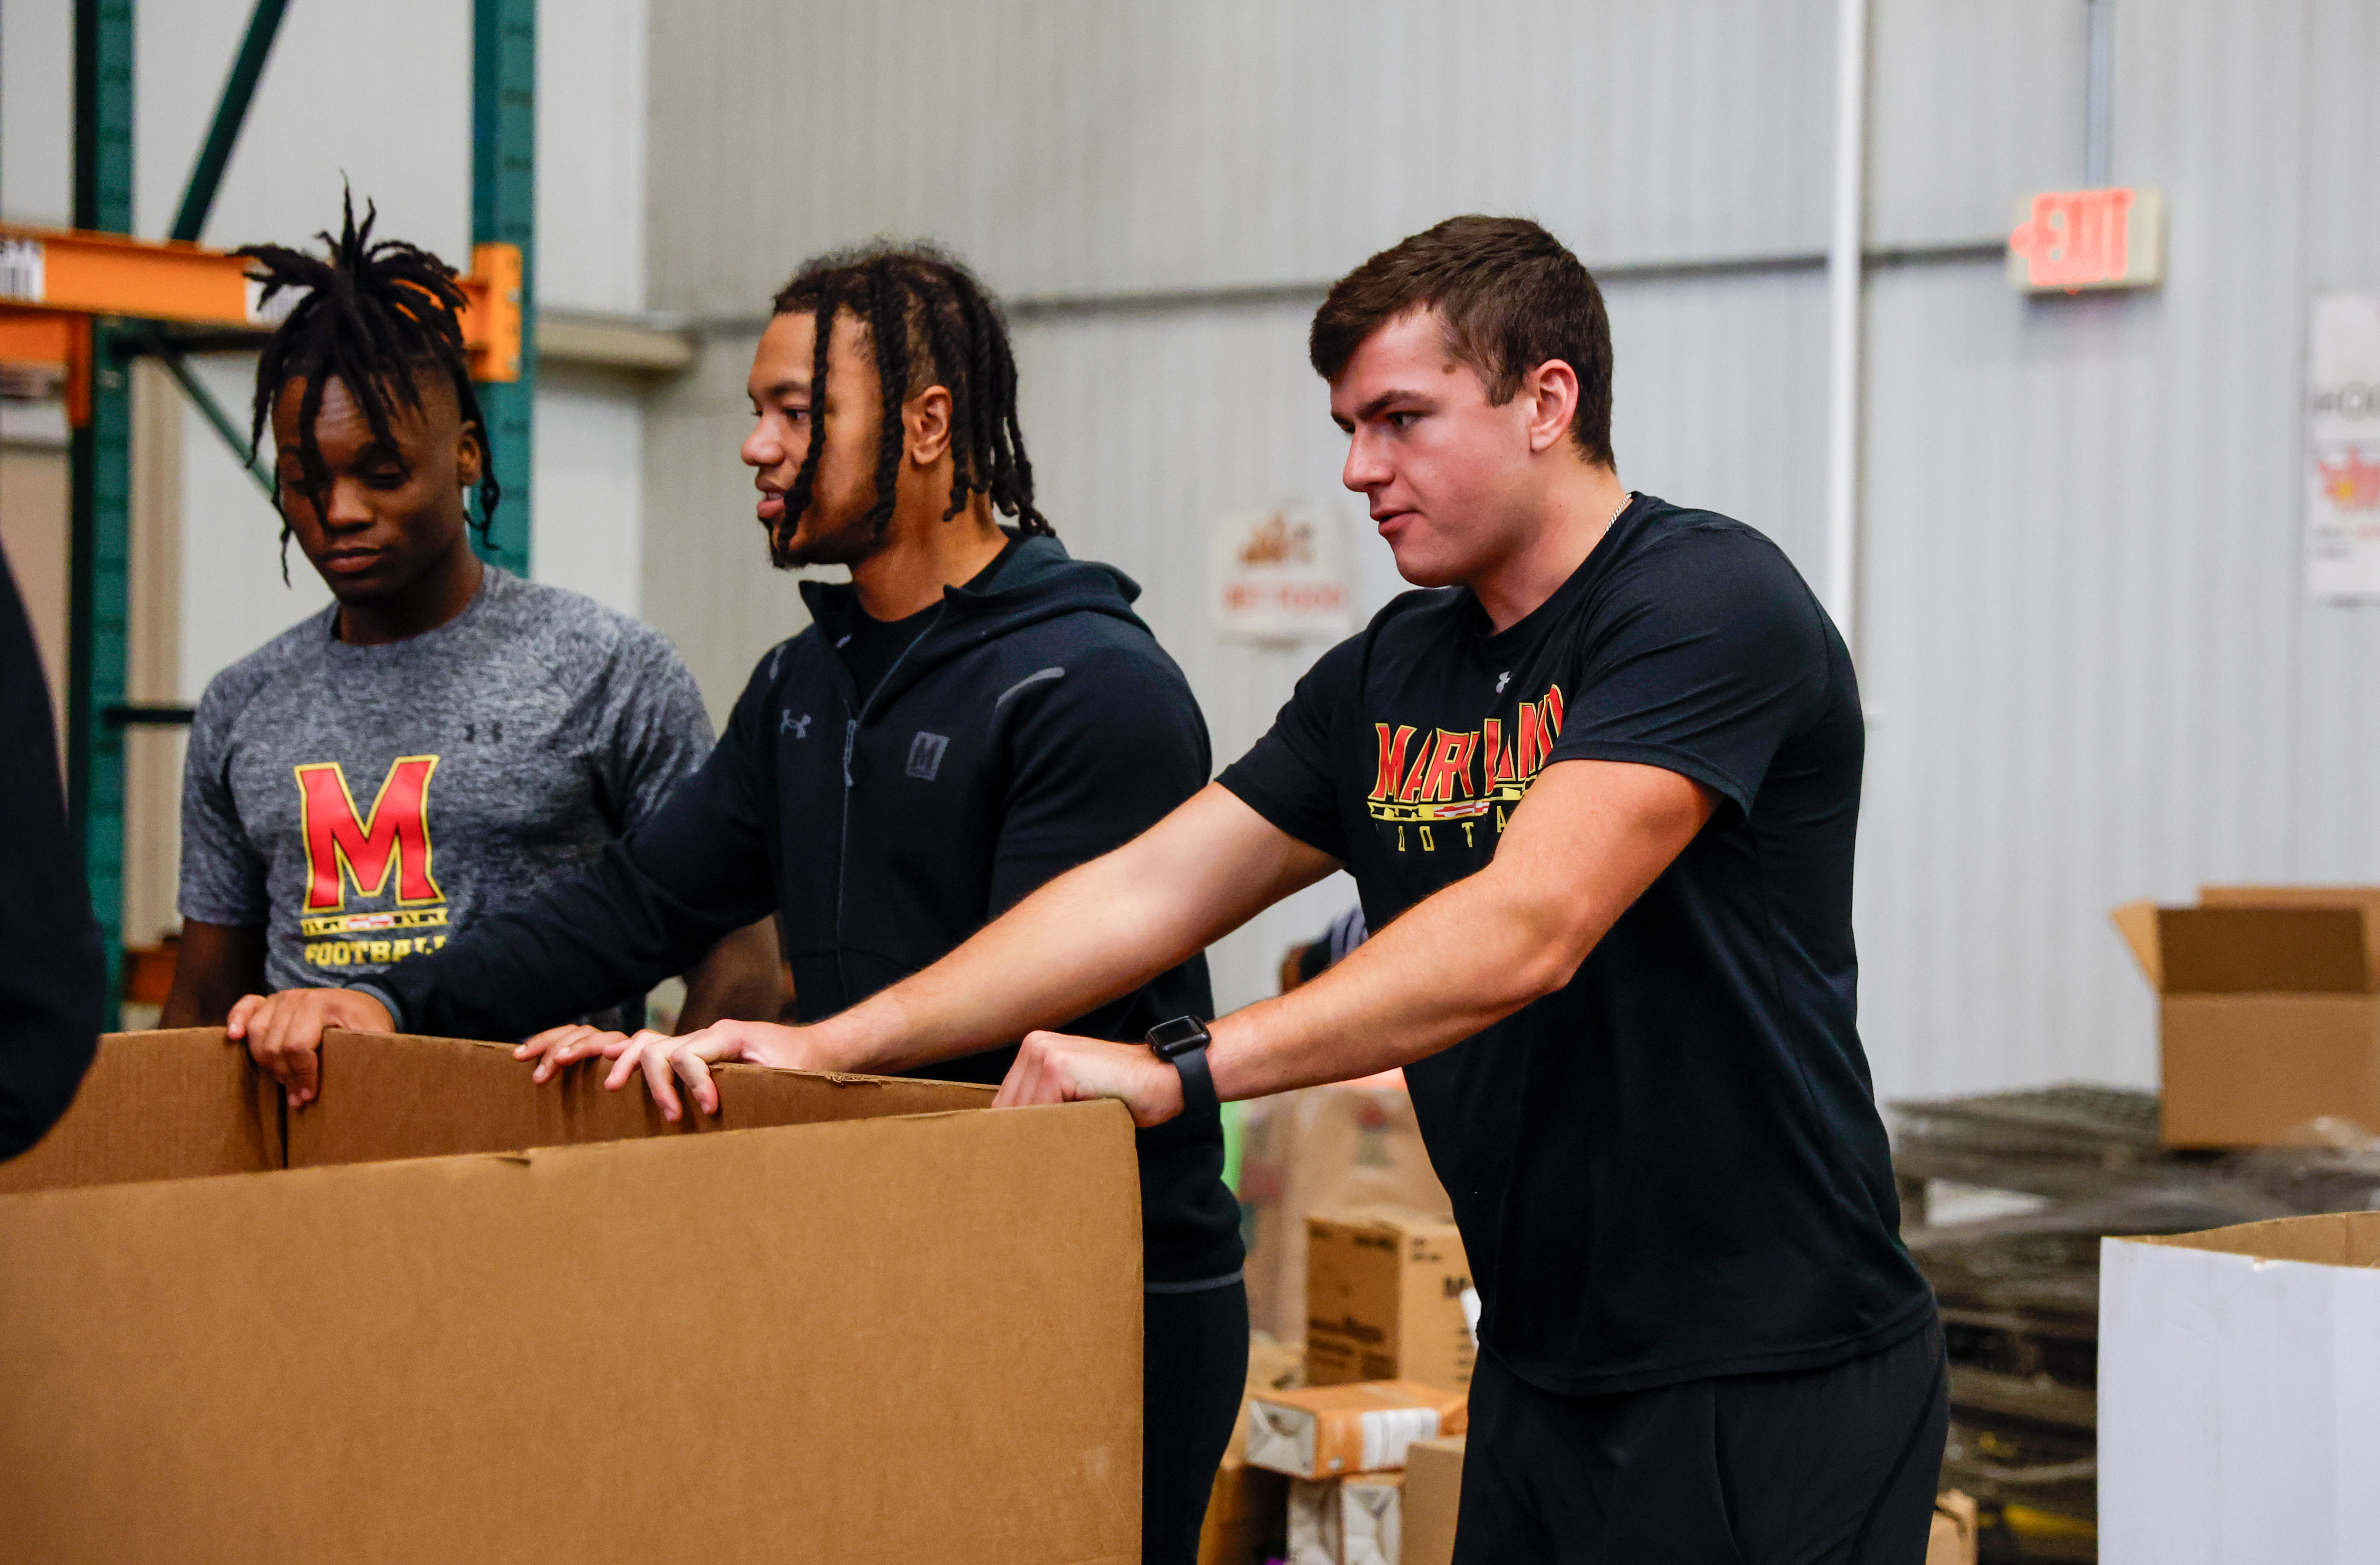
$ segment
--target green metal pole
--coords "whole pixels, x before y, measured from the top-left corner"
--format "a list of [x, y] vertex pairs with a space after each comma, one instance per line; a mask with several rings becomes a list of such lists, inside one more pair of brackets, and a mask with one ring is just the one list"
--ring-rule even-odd
[[[67, 770], [70, 826], [83, 855], [91, 895], [107, 954], [108, 1015], [113, 1025], [121, 988], [124, 781], [124, 734], [103, 714], [125, 701], [128, 665], [131, 412], [128, 376], [112, 351], [113, 323], [95, 321], [90, 422], [72, 435]], [[77, 228], [127, 234], [132, 228], [134, 0], [75, 0], [74, 221]]]
[[285, 11], [287, 0], [256, 0], [246, 34], [221, 94], [207, 139], [190, 177], [169, 237], [176, 240], [195, 242], [201, 233]]
[[188, 399], [250, 477], [270, 503], [276, 499], [273, 472], [261, 456], [250, 457], [248, 440], [203, 382], [189, 370], [187, 360], [178, 353], [162, 349], [155, 356]]
[[522, 262], [520, 375], [514, 382], [487, 382], [478, 388], [503, 497], [484, 557], [524, 577], [529, 572], [533, 415], [537, 358], [535, 343], [536, 0], [474, 0], [473, 242], [507, 242], [519, 248]]

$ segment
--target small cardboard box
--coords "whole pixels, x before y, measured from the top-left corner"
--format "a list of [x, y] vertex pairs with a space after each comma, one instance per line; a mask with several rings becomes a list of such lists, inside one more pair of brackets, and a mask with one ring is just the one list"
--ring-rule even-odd
[[0, 1178], [0, 1560], [309, 1561], [897, 1559], [1057, 1565], [1137, 1558], [1142, 1251], [1131, 1123], [1114, 1104], [987, 1113], [979, 1086], [725, 1068], [722, 1115], [667, 1127], [639, 1088], [610, 1095], [592, 1068], [542, 1088], [497, 1045], [332, 1033], [323, 1042], [323, 1098], [295, 1115], [218, 1030], [108, 1037], [69, 1114]]
[[1312, 1217], [1307, 1221], [1306, 1361], [1308, 1384], [1320, 1386], [1396, 1378], [1455, 1389], [1468, 1389], [1475, 1357], [1470, 1313], [1475, 1300], [1460, 1233], [1451, 1219], [1399, 1207], [1347, 1208]]
[[1402, 1500], [1402, 1565], [1451, 1565], [1455, 1537], [1466, 1436], [1457, 1435], [1415, 1441], [1407, 1453]]
[[1252, 1324], [1283, 1341], [1302, 1341], [1305, 1333], [1306, 1219], [1318, 1212], [1359, 1205], [1390, 1204], [1437, 1216], [1451, 1216], [1451, 1205], [1431, 1165], [1400, 1072], [1363, 1080], [1306, 1088], [1250, 1101], [1244, 1109], [1240, 1200], [1252, 1210], [1254, 1233], [1246, 1271]]
[[2207, 887], [2196, 907], [2161, 907], [2135, 902], [2111, 915], [2159, 998], [2164, 1142], [2176, 1148], [2287, 1144], [2320, 1119], [2343, 1119], [2380, 1132], [2380, 889], [2314, 887]]
[[1463, 1393], [1407, 1382], [1390, 1381], [1287, 1390], [1251, 1397], [1246, 1459], [1253, 1465], [1310, 1480], [1401, 1468], [1412, 1442], [1465, 1428], [1466, 1401]]
[[2102, 1241], [2098, 1401], [2099, 1557], [2109, 1565], [2208, 1565], [2247, 1559], [2335, 1565], [2376, 1558], [2370, 1507], [2380, 1463], [2380, 1211], [2274, 1219], [2186, 1235]]

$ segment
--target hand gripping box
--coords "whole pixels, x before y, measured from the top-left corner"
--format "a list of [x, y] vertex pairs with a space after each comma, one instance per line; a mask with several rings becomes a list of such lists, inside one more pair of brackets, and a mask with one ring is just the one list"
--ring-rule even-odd
[[1411, 1443], [1466, 1428], [1465, 1394], [1398, 1380], [1291, 1389], [1250, 1397], [1246, 1460], [1253, 1465], [1310, 1480], [1402, 1468]]
[[609, 1095], [592, 1065], [542, 1088], [497, 1045], [333, 1033], [323, 1044], [323, 1098], [294, 1115], [219, 1031], [108, 1037], [74, 1107], [44, 1143], [0, 1171], [0, 1560], [354, 1561], [1128, 1561], [1137, 1557], [1141, 1286], [1137, 1188], [1130, 1117], [1113, 1103], [984, 1113], [986, 1087], [725, 1067], [720, 1117], [669, 1127], [638, 1087]]
[[2204, 887], [2195, 907], [2161, 907], [2135, 902], [2111, 915], [2159, 998], [2164, 1142], [2178, 1148], [2285, 1144], [2315, 1133], [2317, 1121], [2350, 1121], [2368, 1131], [2380, 1131], [2380, 888]]
[[2110, 1565], [2212, 1565], [2285, 1560], [2293, 1565], [2336, 1565], [2380, 1560], [2380, 1532], [2372, 1525], [2372, 1498], [2380, 1486], [2380, 1211], [2274, 1219], [2186, 1235], [2102, 1241], [2098, 1425], [2100, 1558]]

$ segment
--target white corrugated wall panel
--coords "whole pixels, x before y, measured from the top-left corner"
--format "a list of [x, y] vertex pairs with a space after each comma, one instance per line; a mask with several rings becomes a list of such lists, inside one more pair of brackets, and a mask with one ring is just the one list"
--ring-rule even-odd
[[[2083, 179], [2087, 6], [2081, 0], [1872, 0], [1869, 185], [1870, 244], [1887, 247], [1991, 239], [2005, 233], [2016, 199], [2030, 191], [2078, 188]], [[2143, 0], [2116, 0], [2130, 9]]]
[[1894, 271], [1872, 284], [1866, 467], [1864, 685], [1874, 708], [1860, 901], [1865, 1032], [1883, 1092], [1953, 1090], [2070, 1077], [2149, 1082], [2155, 1064], [2149, 993], [2104, 916], [2122, 899], [2186, 896], [2203, 880], [2281, 878], [2291, 871], [2289, 767], [2297, 583], [2295, 457], [2301, 307], [2297, 285], [2303, 40], [2300, 6], [2176, 1], [2119, 6], [2115, 176], [2165, 188], [2172, 212], [2169, 283], [2150, 295], [2022, 300], [1989, 268]]
[[994, 0], [965, 6], [903, 0], [859, 7], [821, 0], [708, 0], [670, 6], [653, 36], [654, 286], [659, 306], [706, 312], [752, 311], [806, 253], [881, 232], [938, 237], [957, 247], [1010, 296], [1330, 279], [1382, 245], [1455, 211], [1519, 211], [1541, 217], [1595, 260], [1814, 249], [1824, 236], [1832, 6], [1822, 0], [1667, 0], [1661, 5], [1552, 0], [1225, 0], [1198, 6], [1105, 4], [1102, 0]]

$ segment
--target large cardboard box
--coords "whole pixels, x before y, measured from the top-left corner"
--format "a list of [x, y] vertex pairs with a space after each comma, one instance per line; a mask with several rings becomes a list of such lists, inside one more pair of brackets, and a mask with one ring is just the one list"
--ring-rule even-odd
[[1430, 1164], [1401, 1072], [1354, 1082], [1307, 1088], [1251, 1101], [1244, 1107], [1240, 1198], [1254, 1213], [1254, 1233], [1246, 1271], [1252, 1325], [1286, 1341], [1305, 1336], [1306, 1219], [1318, 1212], [1354, 1206], [1391, 1205], [1446, 1218], [1452, 1207]]
[[1307, 1219], [1306, 1375], [1313, 1386], [1398, 1379], [1458, 1389], [1467, 1389], [1476, 1358], [1473, 1328], [1476, 1302], [1460, 1233], [1451, 1219], [1393, 1207], [1345, 1208]]
[[2196, 907], [2161, 907], [2135, 902], [2112, 914], [2159, 999], [2165, 1141], [2177, 1147], [2285, 1144], [2315, 1133], [2319, 1122], [2343, 1120], [2380, 1132], [2380, 889], [2324, 887], [2207, 887]]
[[1140, 1246], [1131, 1123], [1115, 1104], [987, 1113], [981, 1087], [726, 1068], [721, 1118], [668, 1128], [640, 1092], [604, 1094], [592, 1068], [542, 1089], [499, 1046], [334, 1033], [324, 1041], [322, 1099], [288, 1115], [237, 1048], [208, 1031], [110, 1037], [76, 1105], [45, 1143], [0, 1172], [0, 1561], [325, 1561], [1132, 1560], [1138, 1538]]
[[2103, 1241], [2098, 1395], [2099, 1557], [2109, 1565], [2212, 1565], [2270, 1560], [2313, 1565], [2380, 1559], [2380, 1532], [2372, 1525], [2372, 1498], [2380, 1488], [2380, 1211], [2281, 1219], [2185, 1235]]

